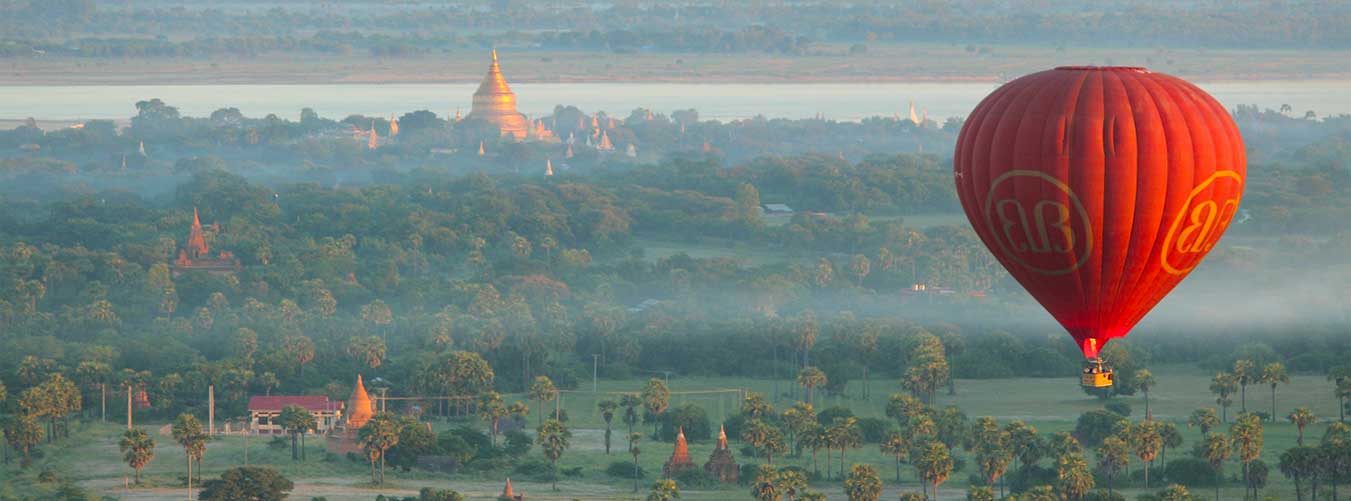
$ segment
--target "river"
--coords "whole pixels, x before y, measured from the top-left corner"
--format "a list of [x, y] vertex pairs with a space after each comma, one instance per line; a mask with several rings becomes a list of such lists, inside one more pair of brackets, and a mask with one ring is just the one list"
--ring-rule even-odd
[[[520, 111], [531, 116], [547, 115], [558, 104], [575, 105], [587, 112], [604, 110], [622, 117], [637, 107], [650, 108], [661, 113], [690, 108], [698, 110], [702, 119], [732, 120], [762, 115], [772, 118], [807, 118], [822, 112], [829, 120], [858, 120], [872, 116], [907, 115], [910, 101], [934, 119], [965, 115], [997, 85], [989, 83], [692, 84], [688, 83], [539, 83], [514, 85]], [[0, 86], [0, 121], [33, 117], [52, 122], [97, 119], [125, 119], [135, 114], [134, 102], [158, 97], [188, 116], [205, 116], [222, 107], [235, 107], [251, 118], [272, 113], [295, 120], [303, 107], [311, 107], [324, 117], [341, 118], [351, 114], [382, 116], [426, 109], [447, 117], [459, 109], [467, 114], [475, 84], [450, 84], [169, 85], [20, 86]], [[1299, 116], [1309, 109], [1323, 115], [1351, 114], [1351, 80], [1262, 80], [1201, 83], [1202, 87], [1217, 97], [1228, 108], [1247, 103], [1274, 109], [1288, 103]]]

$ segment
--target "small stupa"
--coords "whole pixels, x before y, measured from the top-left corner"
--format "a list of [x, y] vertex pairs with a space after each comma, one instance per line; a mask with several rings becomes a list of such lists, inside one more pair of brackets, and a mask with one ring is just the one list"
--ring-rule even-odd
[[688, 446], [682, 427], [679, 428], [675, 443], [675, 447], [672, 455], [663, 467], [663, 475], [667, 478], [671, 478], [680, 473], [692, 469], [696, 467], [689, 455]]
[[523, 495], [515, 494], [510, 478], [508, 477], [506, 480], [502, 494], [498, 498], [500, 501], [523, 501]]
[[329, 452], [341, 455], [351, 453], [361, 454], [362, 448], [357, 440], [358, 430], [373, 418], [375, 412], [374, 405], [365, 388], [361, 375], [358, 374], [356, 384], [345, 406], [344, 416], [339, 426], [332, 429], [326, 438], [326, 448]]
[[725, 483], [736, 483], [739, 478], [739, 466], [736, 462], [729, 448], [725, 428], [720, 426], [719, 434], [716, 447], [711, 454], [708, 461], [704, 464], [704, 470], [711, 476]]
[[546, 164], [545, 177], [551, 177], [555, 174], [552, 166], [551, 159], [546, 159]]

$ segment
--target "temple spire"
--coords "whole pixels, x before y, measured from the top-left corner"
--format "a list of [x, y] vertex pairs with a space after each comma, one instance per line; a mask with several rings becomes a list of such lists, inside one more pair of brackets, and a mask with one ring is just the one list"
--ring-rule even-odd
[[720, 429], [716, 448], [722, 450], [728, 449], [728, 439], [726, 434], [724, 425], [720, 425]]
[[194, 215], [186, 248], [188, 257], [193, 259], [205, 257], [209, 255], [209, 247], [205, 241], [203, 229], [202, 225], [200, 221], [198, 209], [194, 206]]
[[546, 159], [546, 168], [545, 175], [551, 178], [554, 174], [552, 164], [550, 159]]

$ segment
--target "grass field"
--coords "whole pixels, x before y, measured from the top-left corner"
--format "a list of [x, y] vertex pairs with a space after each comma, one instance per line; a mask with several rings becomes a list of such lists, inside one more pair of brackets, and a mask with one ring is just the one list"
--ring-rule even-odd
[[[158, 437], [157, 456], [145, 472], [147, 486], [126, 490], [123, 481], [132, 473], [120, 460], [116, 445], [120, 425], [86, 425], [25, 471], [12, 464], [3, 469], [8, 489], [19, 490], [35, 483], [37, 473], [47, 469], [105, 495], [131, 500], [184, 499], [182, 483], [183, 453], [165, 437]], [[371, 488], [367, 466], [341, 458], [324, 461], [321, 439], [310, 440], [308, 462], [292, 463], [288, 450], [267, 448], [265, 439], [253, 438], [249, 444], [249, 464], [274, 466], [297, 484], [292, 500], [321, 496], [331, 500], [370, 500], [379, 494], [411, 495], [422, 486], [449, 487], [473, 499], [494, 499], [507, 473], [442, 475], [423, 472], [390, 472], [386, 488]], [[560, 467], [582, 467], [583, 476], [559, 481], [559, 492], [552, 492], [548, 484], [517, 478], [512, 482], [531, 499], [634, 499], [630, 480], [611, 478], [603, 471], [610, 462], [631, 459], [621, 454], [623, 430], [615, 431], [615, 454], [607, 457], [602, 449], [603, 423], [594, 404], [611, 392], [638, 391], [642, 380], [600, 381], [598, 394], [587, 391], [564, 392], [562, 404], [570, 414], [574, 440], [560, 463]], [[1071, 430], [1079, 413], [1102, 406], [1100, 402], [1083, 394], [1071, 378], [1048, 379], [958, 380], [956, 395], [940, 395], [938, 405], [959, 405], [970, 417], [993, 416], [1000, 420], [1024, 419], [1044, 434]], [[1210, 377], [1190, 368], [1157, 368], [1158, 385], [1151, 394], [1151, 407], [1157, 419], [1179, 421], [1196, 408], [1214, 405], [1207, 389]], [[731, 378], [678, 378], [670, 380], [673, 406], [689, 401], [703, 406], [713, 420], [737, 411], [736, 389], [772, 393], [777, 386], [774, 381]], [[1308, 406], [1322, 418], [1337, 419], [1330, 383], [1316, 376], [1294, 376], [1291, 383], [1278, 389], [1277, 414], [1284, 415], [1294, 406]], [[1294, 499], [1293, 485], [1274, 468], [1280, 453], [1295, 444], [1296, 430], [1285, 422], [1267, 425], [1263, 460], [1273, 466], [1266, 493], [1281, 499]], [[860, 416], [882, 417], [887, 394], [899, 388], [896, 380], [872, 380], [873, 398], [869, 401], [860, 400], [861, 382], [851, 383], [846, 396], [818, 397], [817, 410], [836, 405], [847, 406]], [[848, 462], [872, 463], [882, 475], [887, 489], [882, 499], [894, 499], [900, 490], [918, 490], [914, 468], [903, 467], [901, 485], [893, 481], [894, 464], [871, 444], [847, 454]], [[205, 478], [210, 478], [226, 468], [244, 463], [245, 439], [226, 436], [210, 443], [205, 461]], [[657, 472], [672, 450], [669, 443], [644, 442], [640, 463], [647, 472]], [[683, 492], [683, 500], [750, 499], [745, 486], [728, 486], [721, 490]], [[956, 472], [941, 490], [941, 499], [963, 499], [969, 471]], [[1269, 410], [1270, 391], [1265, 387], [1249, 387], [1248, 405], [1251, 410]], [[1240, 467], [1231, 462], [1225, 473], [1232, 480], [1221, 492], [1225, 499], [1240, 498], [1243, 490], [1233, 481]], [[844, 499], [838, 481], [822, 481], [812, 486], [835, 499]], [[1172, 459], [1183, 455], [1199, 437], [1198, 430], [1181, 427], [1187, 441], [1180, 450], [1167, 452]], [[701, 465], [712, 449], [711, 441], [691, 443], [691, 454]], [[788, 382], [779, 382], [775, 405], [780, 410], [790, 405]], [[1127, 398], [1137, 420], [1143, 413], [1142, 397]], [[810, 457], [778, 459], [775, 464], [810, 465]], [[1326, 426], [1323, 422], [1306, 429], [1306, 436], [1316, 441]], [[1210, 488], [1197, 488], [1193, 493], [1203, 499], [1212, 497]], [[1144, 491], [1138, 485], [1126, 490], [1129, 498]], [[153, 434], [162, 423], [144, 424]], [[644, 491], [651, 482], [650, 477], [642, 482]], [[1237, 400], [1229, 415], [1238, 412]], [[754, 460], [738, 456], [742, 463]]]

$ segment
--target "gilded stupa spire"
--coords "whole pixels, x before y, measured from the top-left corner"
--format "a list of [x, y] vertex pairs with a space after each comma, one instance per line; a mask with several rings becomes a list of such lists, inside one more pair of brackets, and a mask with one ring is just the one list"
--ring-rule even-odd
[[350, 429], [358, 429], [365, 425], [373, 416], [373, 405], [365, 389], [361, 375], [358, 374], [356, 385], [349, 399], [348, 405], [347, 426]]
[[516, 98], [501, 72], [496, 51], [493, 48], [491, 64], [488, 71], [474, 95], [469, 117], [485, 120], [497, 126], [503, 135], [510, 135], [516, 139], [524, 139], [529, 132], [529, 126], [524, 117], [516, 110]]

